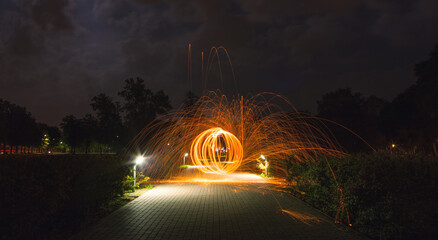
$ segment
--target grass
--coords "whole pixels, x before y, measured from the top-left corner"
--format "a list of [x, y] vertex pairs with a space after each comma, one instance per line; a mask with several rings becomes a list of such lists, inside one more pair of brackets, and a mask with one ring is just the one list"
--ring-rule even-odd
[[183, 165], [179, 166], [179, 168], [183, 169], [191, 167], [193, 165]]

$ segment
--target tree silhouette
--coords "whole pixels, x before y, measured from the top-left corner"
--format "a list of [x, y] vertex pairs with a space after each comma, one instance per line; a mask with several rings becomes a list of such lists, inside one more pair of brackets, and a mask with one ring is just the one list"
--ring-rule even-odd
[[124, 98], [125, 102], [122, 108], [125, 113], [125, 123], [129, 131], [129, 136], [132, 137], [136, 135], [140, 130], [155, 119], [159, 114], [163, 114], [171, 109], [169, 98], [163, 91], [159, 91], [155, 94], [149, 89], [145, 88], [144, 80], [140, 78], [134, 79], [130, 78], [130, 79], [125, 80], [125, 85], [122, 91], [119, 92], [119, 95]]
[[82, 127], [81, 120], [77, 119], [76, 117], [72, 115], [68, 115], [62, 119], [62, 123], [60, 124], [63, 131], [63, 138], [66, 143], [71, 147], [70, 151], [74, 154], [75, 153], [78, 146], [80, 145], [82, 136]]
[[[40, 146], [40, 136], [36, 121], [26, 109], [17, 105], [4, 100], [0, 99], [0, 124], [1, 122], [0, 131], [1, 129], [0, 139], [3, 144], [7, 144], [11, 146], [11, 148], [15, 147], [15, 152], [20, 151], [23, 152], [23, 146], [29, 147], [32, 146]], [[19, 150], [18, 147], [22, 148]], [[2, 146], [5, 148], [5, 145]]]
[[436, 45], [428, 59], [415, 65], [415, 75], [418, 77], [416, 83], [400, 94], [394, 99], [390, 106], [386, 108], [383, 114], [385, 128], [389, 136], [396, 141], [407, 148], [415, 151], [417, 149], [429, 152], [433, 151], [437, 156], [438, 132], [436, 125], [438, 121], [438, 45]]
[[[119, 140], [123, 130], [122, 121], [120, 113], [120, 107], [118, 103], [114, 103], [110, 97], [102, 93], [92, 98], [92, 102], [91, 104], [93, 111], [95, 111], [97, 118], [96, 124], [97, 130], [97, 135], [96, 135], [98, 142], [110, 146], [114, 150], [119, 148], [120, 146]], [[93, 121], [88, 121], [88, 125], [94, 123]]]
[[54, 126], [49, 126], [46, 124], [42, 123], [38, 123], [39, 135], [40, 136], [44, 139], [46, 138], [48, 139], [47, 146], [45, 146], [47, 151], [59, 145], [59, 143], [61, 139], [61, 133], [58, 127]]
[[80, 128], [81, 136], [81, 144], [84, 148], [84, 151], [86, 154], [90, 152], [91, 146], [94, 141], [97, 141], [99, 132], [100, 131], [99, 127], [98, 120], [95, 118], [90, 114], [86, 114], [84, 118], [79, 120], [81, 129]]
[[187, 109], [188, 109], [195, 105], [199, 99], [199, 97], [195, 95], [192, 91], [188, 91], [186, 94], [186, 97], [183, 104], [184, 104], [184, 108]]
[[[350, 88], [345, 89], [341, 89], [325, 94], [322, 99], [317, 102], [318, 106], [318, 116], [331, 120], [346, 127], [364, 139], [368, 143], [375, 148], [385, 148], [385, 138], [381, 130], [380, 113], [387, 103], [385, 100], [375, 97], [377, 96], [364, 97], [359, 93], [352, 93]], [[330, 124], [333, 132], [341, 145], [351, 152], [364, 151], [370, 150], [370, 148], [364, 143], [358, 137], [344, 129]]]

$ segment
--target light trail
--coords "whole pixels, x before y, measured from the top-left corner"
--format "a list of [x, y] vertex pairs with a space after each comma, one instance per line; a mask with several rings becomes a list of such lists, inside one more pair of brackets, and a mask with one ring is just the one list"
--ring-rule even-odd
[[238, 169], [242, 161], [243, 155], [243, 148], [236, 136], [229, 132], [217, 127], [218, 128], [211, 128], [200, 133], [193, 141], [191, 145], [190, 156], [195, 166], [200, 166], [200, 170], [206, 173], [228, 173], [233, 172]]
[[[326, 155], [337, 156], [346, 156], [336, 140], [322, 119], [297, 111], [289, 101], [282, 96], [272, 93], [260, 93], [248, 98], [238, 95], [230, 99], [219, 91], [210, 91], [200, 98], [194, 105], [176, 110], [158, 118], [143, 129], [127, 147], [127, 153], [137, 153], [148, 157], [148, 161], [143, 165], [145, 174], [155, 181], [162, 182], [233, 183], [265, 182], [279, 185], [283, 184], [288, 172], [288, 165], [312, 161], [321, 156], [326, 159]], [[210, 52], [205, 72], [204, 68], [204, 56], [202, 52], [202, 75], [201, 80], [203, 88], [205, 88], [213, 59], [217, 59], [219, 69], [221, 86], [223, 82], [219, 55], [219, 50], [224, 51], [231, 66], [230, 57], [224, 47], [213, 47]], [[265, 175], [277, 177], [268, 179], [249, 177], [229, 177], [231, 173], [237, 171], [251, 173], [260, 173], [258, 160], [263, 156]], [[341, 218], [345, 210], [348, 219], [348, 212], [345, 207], [341, 189], [332, 170], [328, 161], [326, 161], [338, 188], [339, 207], [336, 219]], [[291, 212], [283, 211], [291, 216], [311, 222], [317, 220]], [[191, 45], [189, 45], [188, 77], [191, 84], [192, 78], [191, 65]], [[194, 166], [183, 167], [187, 162], [191, 162]], [[281, 108], [278, 102], [287, 107], [287, 111]], [[233, 78], [235, 82], [234, 71], [231, 67]], [[215, 174], [207, 177], [201, 174]], [[217, 178], [220, 175], [228, 177]]]
[[269, 163], [269, 174], [276, 177], [285, 177], [287, 173], [287, 164], [293, 164], [301, 162], [312, 161], [319, 155], [332, 155], [341, 156], [345, 155], [333, 140], [328, 129], [320, 120], [309, 115], [298, 112], [290, 105], [292, 113], [288, 113], [274, 103], [279, 100], [287, 105], [290, 103], [281, 96], [270, 93], [261, 93], [247, 99], [239, 96], [230, 100], [224, 95], [213, 91], [202, 97], [192, 106], [188, 108], [174, 111], [158, 119], [143, 129], [129, 146], [131, 152], [136, 151], [149, 158], [145, 165], [145, 175], [158, 179], [168, 179], [182, 173], [180, 168], [187, 152], [186, 163], [197, 166], [200, 171], [207, 173], [225, 174], [236, 171], [258, 173], [257, 161], [262, 154]]

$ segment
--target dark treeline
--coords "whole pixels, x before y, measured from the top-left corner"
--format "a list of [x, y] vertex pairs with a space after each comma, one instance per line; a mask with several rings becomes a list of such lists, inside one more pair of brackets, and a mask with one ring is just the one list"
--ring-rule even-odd
[[[354, 93], [349, 89], [341, 89], [325, 94], [318, 103], [318, 116], [338, 123], [350, 129], [367, 141], [374, 149], [390, 149], [401, 152], [419, 152], [432, 153], [438, 156], [437, 150], [438, 146], [438, 47], [437, 44], [428, 59], [415, 65], [416, 82], [406, 90], [398, 95], [392, 102], [373, 96], [366, 97], [359, 93]], [[333, 124], [328, 124], [339, 142], [348, 152], [359, 152], [371, 149], [358, 138], [341, 127], [337, 127]]]
[[[436, 125], [438, 117], [438, 46], [437, 44], [428, 59], [415, 65], [414, 69], [417, 81], [406, 90], [398, 95], [392, 102], [373, 96], [364, 96], [360, 93], [355, 93], [349, 88], [337, 90], [326, 94], [317, 102], [318, 109], [317, 116], [334, 122], [327, 124], [337, 141], [349, 152], [359, 152], [372, 150], [356, 134], [361, 137], [375, 149], [390, 149], [402, 152], [416, 152], [420, 151], [437, 155], [438, 141], [438, 129]], [[120, 104], [104, 93], [99, 94], [91, 99], [92, 113], [86, 115], [82, 118], [78, 118], [72, 115], [65, 116], [60, 124], [62, 135], [58, 128], [36, 123], [30, 113], [24, 108], [0, 99], [0, 152], [29, 152], [33, 149], [39, 151], [47, 151], [54, 148], [60, 150], [72, 152], [118, 152], [149, 123], [159, 115], [168, 112], [171, 108], [169, 97], [162, 91], [154, 92], [146, 87], [142, 78], [130, 79], [125, 80], [125, 85], [118, 95], [124, 100]], [[184, 102], [185, 108], [191, 105], [199, 98], [189, 91]], [[347, 131], [344, 127], [352, 130], [355, 134]]]
[[154, 92], [146, 87], [143, 79], [139, 78], [134, 79], [130, 78], [125, 81], [125, 87], [117, 93], [125, 102], [116, 102], [110, 97], [104, 93], [99, 94], [91, 99], [91, 106], [94, 114], [88, 114], [83, 118], [79, 119], [72, 115], [65, 116], [60, 124], [63, 134], [63, 138], [69, 147], [69, 151], [73, 153], [79, 151], [87, 153], [92, 152], [118, 152], [136, 135], [140, 132], [142, 128], [155, 119], [158, 115], [163, 114], [171, 109], [169, 97], [162, 91]]
[[50, 127], [45, 124], [37, 123], [30, 113], [26, 111], [26, 109], [2, 99], [0, 99], [0, 153], [26, 153], [47, 151], [57, 145], [61, 135], [59, 129], [56, 127]]
[[[60, 124], [61, 133], [59, 127], [38, 123], [25, 108], [0, 99], [0, 153], [16, 153], [47, 152], [51, 150], [75, 153], [79, 152], [86, 153], [96, 152], [101, 153], [118, 152], [148, 124], [154, 120], [158, 115], [164, 114], [172, 108], [168, 97], [162, 90], [154, 92], [146, 87], [143, 79], [139, 78], [125, 80], [125, 87], [117, 94], [123, 99], [122, 103], [115, 101], [105, 93], [100, 93], [91, 99], [92, 112], [81, 118], [71, 115], [65, 116]], [[199, 98], [189, 91], [183, 106], [191, 105]]]

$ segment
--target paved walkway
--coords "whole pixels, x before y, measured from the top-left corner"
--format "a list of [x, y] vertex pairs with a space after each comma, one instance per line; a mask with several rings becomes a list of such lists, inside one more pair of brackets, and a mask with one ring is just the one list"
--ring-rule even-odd
[[269, 189], [267, 184], [225, 184], [221, 183], [207, 184], [177, 184], [162, 184], [147, 192], [135, 200], [103, 219], [96, 225], [78, 235], [73, 239], [261, 239], [265, 240], [270, 239], [367, 239], [352, 231], [346, 231], [344, 227], [334, 224], [332, 220], [290, 195]]

